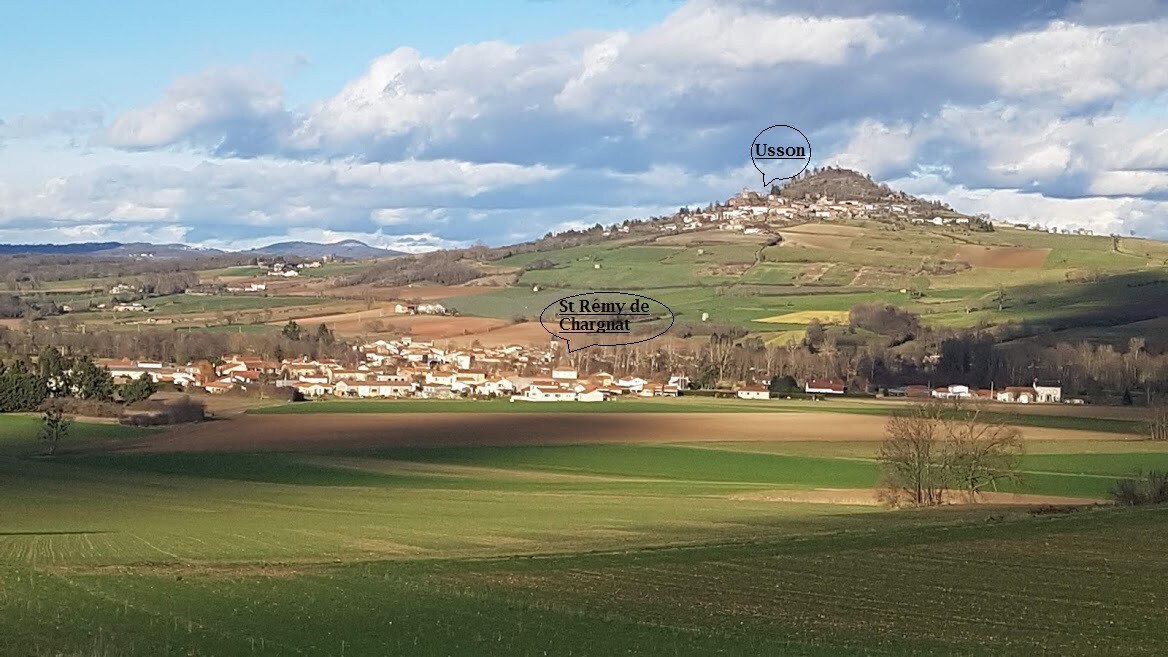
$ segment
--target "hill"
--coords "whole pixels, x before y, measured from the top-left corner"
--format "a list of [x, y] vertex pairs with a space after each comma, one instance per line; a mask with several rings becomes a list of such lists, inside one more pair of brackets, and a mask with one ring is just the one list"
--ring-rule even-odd
[[309, 258], [319, 258], [329, 256], [350, 259], [360, 259], [395, 256], [405, 254], [403, 252], [374, 247], [357, 240], [350, 239], [327, 244], [321, 243], [298, 241], [280, 242], [244, 252], [265, 255], [279, 255]]
[[103, 242], [84, 242], [69, 244], [0, 244], [0, 255], [62, 255], [108, 257], [150, 257], [173, 258], [200, 257], [222, 255], [227, 252], [218, 249], [188, 246], [184, 244], [166, 244]]
[[[182, 244], [166, 244], [106, 242], [86, 242], [70, 244], [0, 244], [0, 255], [64, 255], [118, 258], [188, 258], [225, 255], [233, 252], [214, 248], [198, 247]], [[299, 241], [280, 242], [242, 252], [247, 254], [291, 256], [309, 258], [334, 257], [348, 259], [362, 259], [403, 255], [403, 252], [369, 246], [361, 241], [349, 239], [333, 243], [322, 243]]]
[[793, 199], [814, 198], [824, 196], [839, 200], [849, 200], [870, 202], [913, 199], [903, 192], [892, 190], [886, 185], [873, 182], [870, 177], [854, 170], [833, 168], [825, 168], [812, 170], [776, 188], [780, 196]]
[[[565, 294], [606, 289], [631, 290], [656, 298], [677, 313], [677, 334], [708, 332], [711, 325], [732, 325], [773, 344], [802, 339], [809, 322], [846, 324], [849, 309], [864, 303], [890, 304], [916, 313], [924, 324], [937, 328], [1012, 327], [999, 333], [1000, 339], [1083, 340], [1101, 339], [1122, 346], [1132, 337], [1146, 337], [1150, 348], [1168, 348], [1168, 335], [1154, 328], [1168, 327], [1168, 244], [1152, 240], [1091, 235], [1085, 231], [1055, 233], [1018, 226], [998, 225], [882, 186], [851, 170], [818, 170], [766, 195], [746, 191], [724, 203], [613, 229], [578, 231], [521, 247], [497, 249], [484, 272], [516, 275], [516, 286], [471, 297], [450, 297], [443, 302], [461, 313], [500, 318], [535, 317], [543, 307]], [[838, 339], [863, 342], [863, 333], [849, 333], [841, 329]]]

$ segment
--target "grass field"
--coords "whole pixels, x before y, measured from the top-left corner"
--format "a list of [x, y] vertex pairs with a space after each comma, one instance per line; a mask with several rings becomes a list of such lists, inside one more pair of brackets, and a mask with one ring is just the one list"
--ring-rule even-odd
[[[980, 507], [888, 512], [878, 507], [768, 501], [756, 495], [768, 491], [867, 488], [877, 480], [873, 443], [747, 442], [628, 444], [489, 447], [422, 447], [275, 453], [76, 451], [48, 459], [37, 456], [35, 416], [0, 416], [0, 637], [0, 654], [67, 655], [252, 654], [262, 655], [467, 654], [979, 654], [1153, 652], [1168, 639], [1168, 611], [1157, 601], [1158, 581], [1148, 576], [1168, 566], [1161, 544], [1168, 522], [1166, 510], [1099, 509], [1035, 516], [1025, 507]], [[1033, 442], [1022, 463], [1024, 492], [1098, 498], [1116, 478], [1152, 467], [1168, 468], [1168, 450], [1118, 437], [1108, 440]], [[77, 424], [71, 442], [140, 441], [150, 433], [112, 425]], [[425, 402], [441, 412], [480, 410], [490, 402]], [[737, 409], [736, 400], [691, 400], [692, 408]], [[351, 411], [362, 402], [333, 402]]]

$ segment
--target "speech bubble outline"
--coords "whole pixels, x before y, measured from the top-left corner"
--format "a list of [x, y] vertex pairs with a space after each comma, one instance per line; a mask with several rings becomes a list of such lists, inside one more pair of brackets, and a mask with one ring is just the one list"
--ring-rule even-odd
[[[618, 346], [636, 344], [658, 338], [668, 332], [676, 322], [676, 315], [669, 307], [653, 298], [638, 294], [611, 290], [598, 290], [570, 295], [558, 298], [543, 309], [540, 314], [540, 321], [541, 327], [556, 339], [562, 340], [567, 344], [569, 353], [596, 346]], [[565, 337], [549, 329], [545, 322], [544, 316], [550, 308], [558, 305], [561, 301], [590, 295], [620, 295], [645, 299], [661, 306], [668, 314], [670, 319], [669, 324], [659, 332], [646, 338], [624, 342], [605, 342], [593, 341], [585, 345], [573, 347], [571, 339]], [[597, 332], [588, 335], [602, 336], [606, 334]], [[585, 338], [582, 340], [593, 340], [593, 338]]]
[[[810, 163], [812, 150], [809, 139], [798, 129], [792, 126], [785, 124], [775, 124], [764, 129], [758, 133], [752, 142], [750, 148], [750, 153], [753, 165], [763, 177], [763, 186], [766, 187], [778, 180], [784, 180], [793, 178], [806, 170]], [[756, 146], [760, 137], [765, 133], [775, 128], [785, 128], [792, 130], [800, 135], [807, 146], [806, 160], [801, 168], [790, 175], [773, 177], [768, 181], [766, 172], [758, 164], [758, 159], [769, 160], [798, 160], [804, 158], [790, 158], [786, 157], [778, 158], [756, 157]]]

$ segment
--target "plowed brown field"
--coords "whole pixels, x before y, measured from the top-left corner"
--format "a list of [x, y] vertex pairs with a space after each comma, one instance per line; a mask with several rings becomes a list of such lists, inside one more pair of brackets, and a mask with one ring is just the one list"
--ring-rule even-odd
[[[429, 413], [253, 415], [173, 429], [132, 448], [149, 451], [292, 451], [412, 446], [547, 445], [601, 443], [662, 443], [726, 441], [871, 441], [883, 439], [884, 421], [883, 417], [825, 413], [598, 413], [470, 413], [448, 414]], [[1114, 434], [1026, 427], [1027, 440], [1114, 440]]]
[[1025, 268], [1039, 268], [1043, 266], [1051, 249], [1012, 247], [990, 247], [974, 245], [963, 245], [957, 249], [956, 259], [967, 263], [975, 267], [1020, 269]]

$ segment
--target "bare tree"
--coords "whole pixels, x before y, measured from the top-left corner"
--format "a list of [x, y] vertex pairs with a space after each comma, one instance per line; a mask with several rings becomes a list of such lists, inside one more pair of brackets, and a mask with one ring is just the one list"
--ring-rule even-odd
[[68, 434], [72, 420], [64, 415], [62, 408], [59, 404], [51, 404], [45, 411], [41, 421], [40, 438], [48, 443], [48, 455], [54, 455], [62, 439]]
[[1017, 481], [1017, 462], [1023, 450], [1022, 435], [1018, 429], [1003, 422], [985, 420], [980, 409], [968, 409], [956, 404], [950, 407], [935, 402], [917, 406], [889, 418], [886, 425], [886, 436], [879, 453], [882, 474], [880, 495], [888, 504], [926, 506], [943, 504], [948, 490], [960, 490], [971, 503], [986, 489], [997, 490], [998, 482]]
[[1159, 405], [1153, 409], [1153, 413], [1147, 424], [1149, 438], [1154, 441], [1163, 441], [1168, 440], [1168, 406], [1164, 405]]
[[913, 406], [907, 411], [894, 413], [886, 422], [886, 437], [881, 445], [878, 456], [882, 473], [880, 487], [881, 498], [893, 506], [905, 504], [918, 506], [937, 505], [943, 502], [946, 472], [942, 460], [944, 453], [942, 443], [942, 409], [938, 403]]
[[988, 421], [982, 418], [981, 409], [968, 409], [958, 406], [943, 416], [942, 424], [944, 432], [946, 455], [944, 459], [953, 487], [960, 488], [970, 502], [976, 501], [978, 497], [987, 487], [997, 491], [998, 481], [1018, 482], [1017, 463], [1023, 451], [1022, 435], [1018, 428], [999, 421]]

